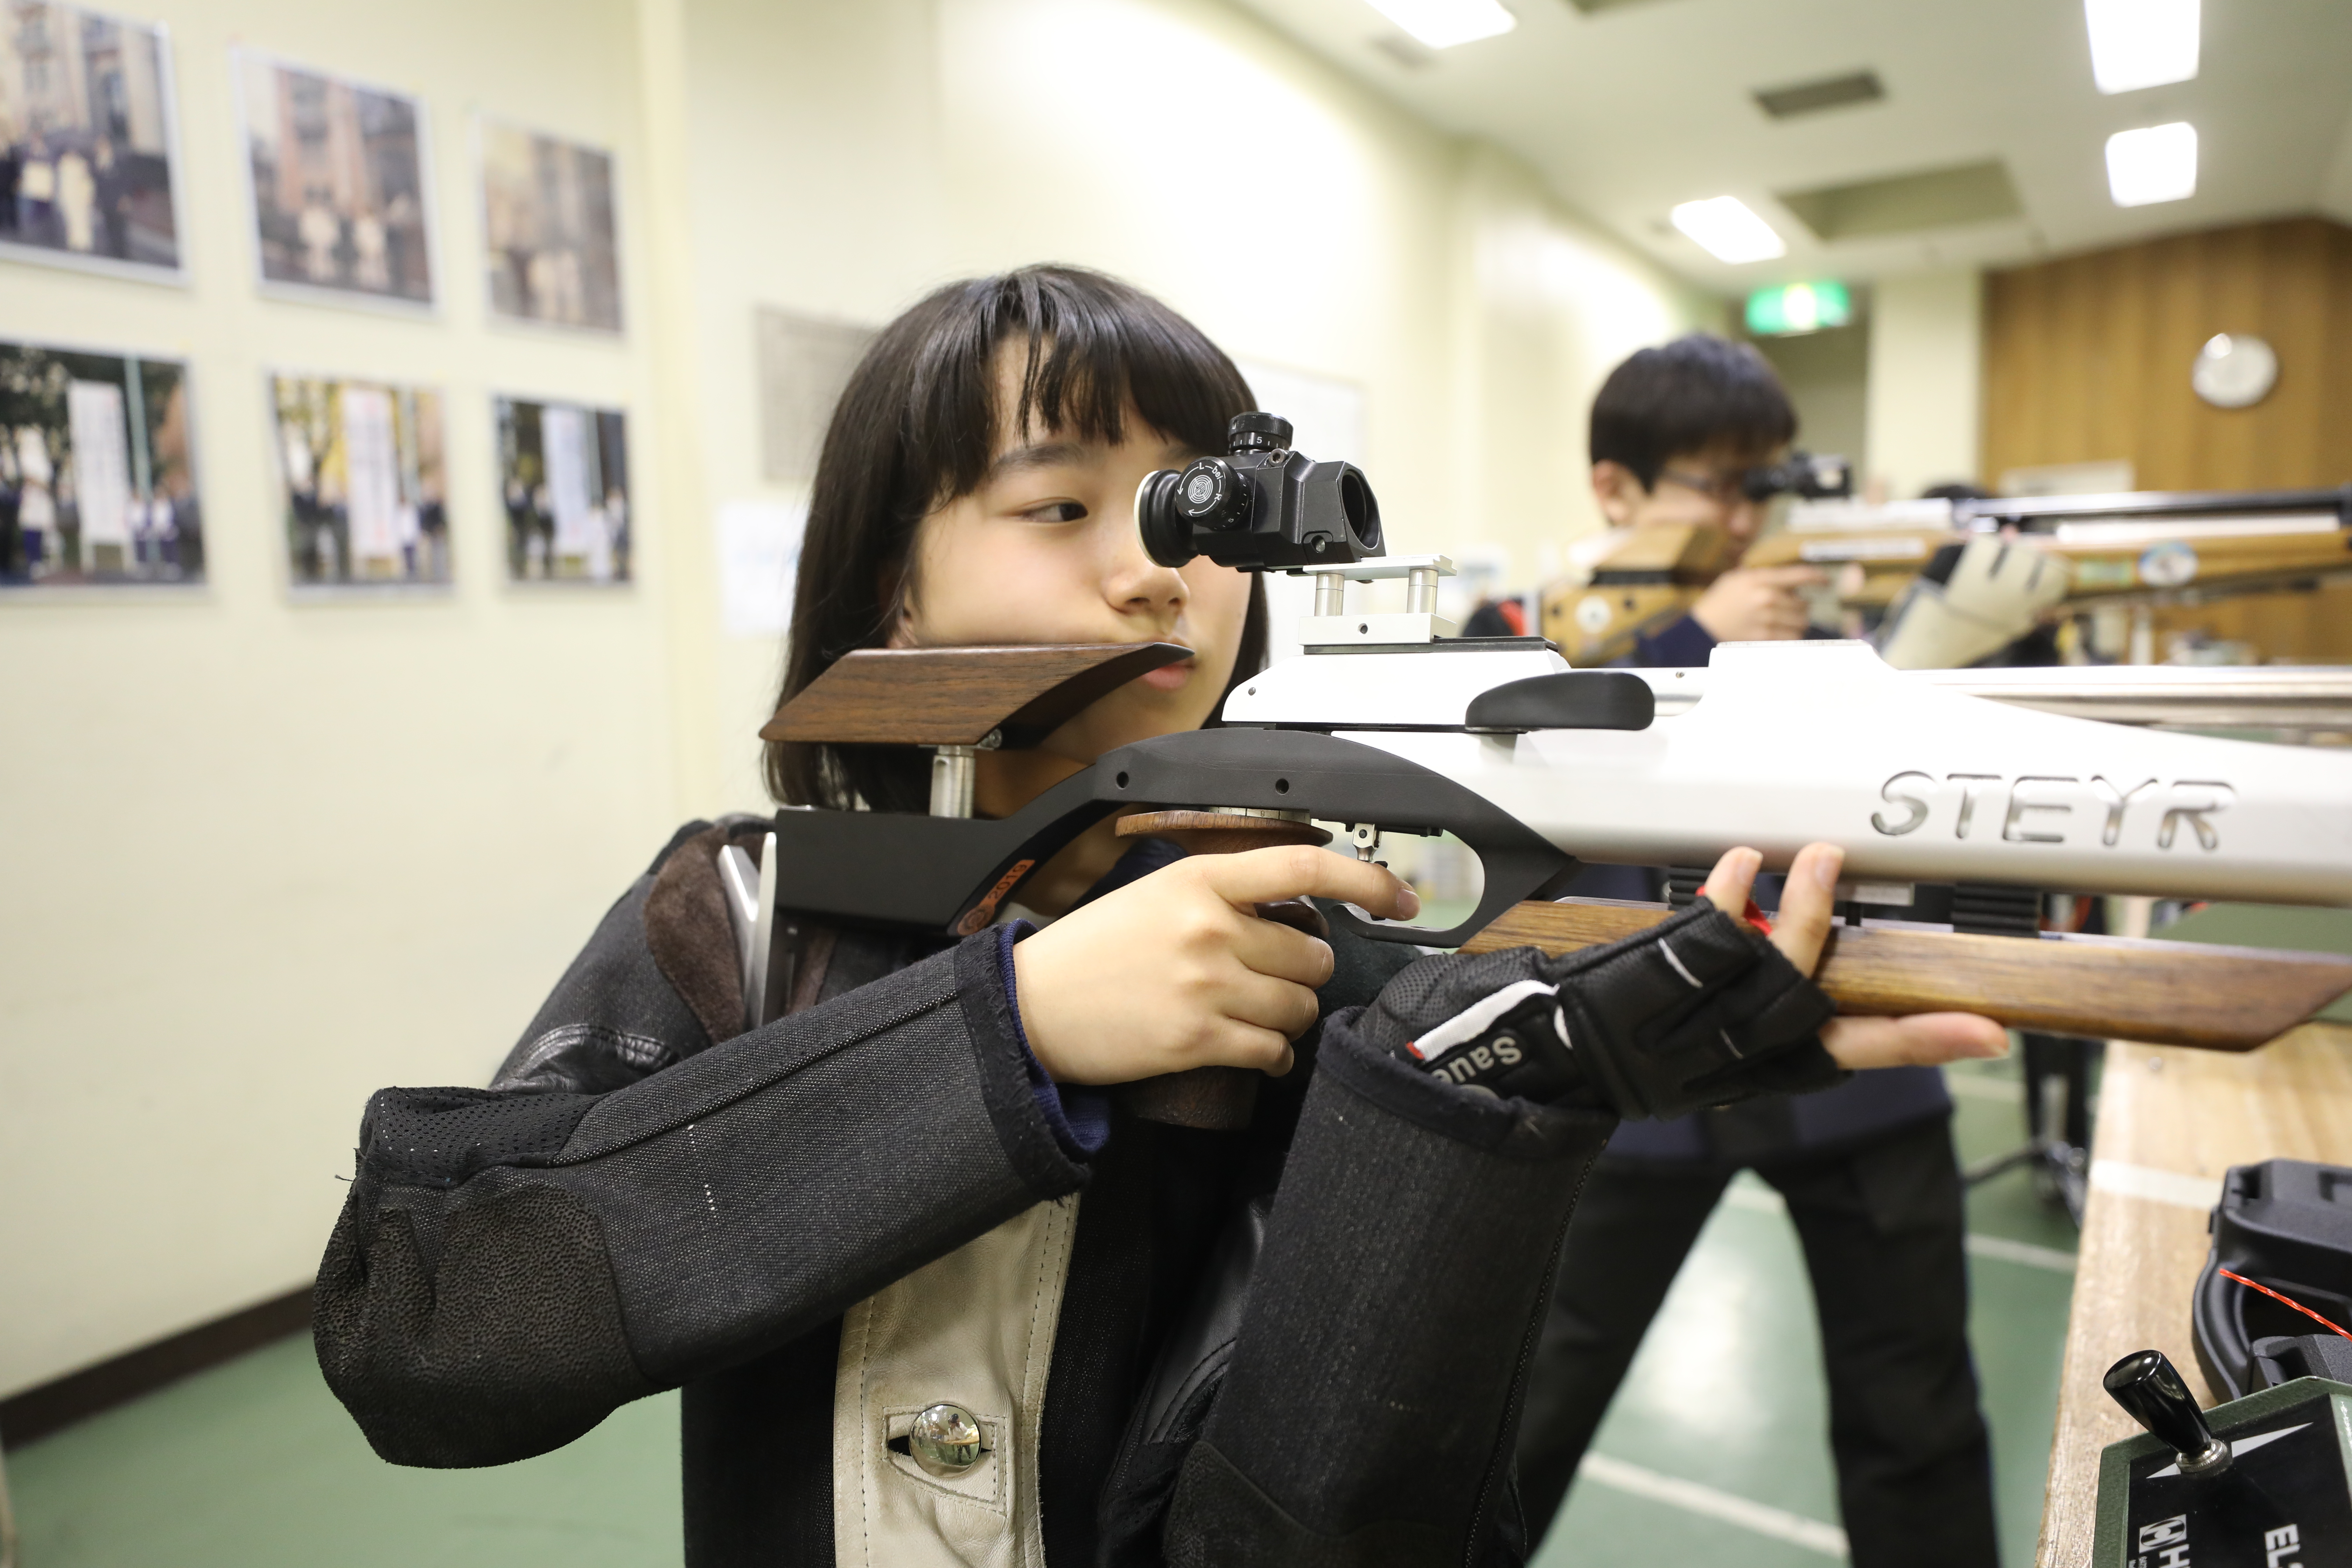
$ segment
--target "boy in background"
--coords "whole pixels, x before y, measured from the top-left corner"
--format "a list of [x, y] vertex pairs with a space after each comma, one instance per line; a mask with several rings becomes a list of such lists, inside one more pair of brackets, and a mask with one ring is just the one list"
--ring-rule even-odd
[[[1783, 1194], [1803, 1247], [1821, 1321], [1840, 1501], [1855, 1568], [1988, 1568], [1997, 1561], [1989, 1444], [1968, 1342], [1964, 1194], [1949, 1131], [1951, 1101], [1935, 1068], [1863, 1073], [1831, 1089], [1799, 1097], [1769, 1097], [1673, 1121], [1623, 1123], [1596, 1164], [1568, 1230], [1552, 1303], [1538, 1346], [1517, 1442], [1518, 1474], [1531, 1535], [1547, 1527], [1667, 1289], [1733, 1175], [1751, 1168]], [[1612, 373], [1592, 405], [1590, 445], [1595, 496], [1612, 528], [1696, 525], [1721, 529], [1741, 551], [1761, 531], [1764, 505], [1746, 494], [1748, 469], [1779, 460], [1796, 434], [1796, 413], [1773, 372], [1753, 347], [1695, 334], [1634, 354]], [[1822, 580], [1811, 567], [1742, 569], [1734, 564], [1678, 620], [1639, 640], [1633, 662], [1644, 667], [1704, 667], [1717, 641], [1799, 639], [1809, 635], [1803, 591]], [[1662, 877], [1654, 868], [1596, 867], [1571, 890], [1580, 895], [1656, 900]]]

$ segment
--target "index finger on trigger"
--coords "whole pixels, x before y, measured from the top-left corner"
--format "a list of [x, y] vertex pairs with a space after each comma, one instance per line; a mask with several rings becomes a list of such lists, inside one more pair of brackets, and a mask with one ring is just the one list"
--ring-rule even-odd
[[1355, 904], [1380, 918], [1408, 919], [1419, 912], [1419, 900], [1412, 889], [1382, 867], [1353, 859], [1317, 847], [1294, 844], [1204, 858], [1199, 868], [1207, 886], [1222, 898], [1241, 906], [1305, 896], [1320, 897]]
[[1830, 929], [1835, 888], [1843, 859], [1843, 850], [1833, 845], [1815, 842], [1800, 851], [1787, 876], [1770, 941], [1800, 972], [1810, 976], [1817, 964]]

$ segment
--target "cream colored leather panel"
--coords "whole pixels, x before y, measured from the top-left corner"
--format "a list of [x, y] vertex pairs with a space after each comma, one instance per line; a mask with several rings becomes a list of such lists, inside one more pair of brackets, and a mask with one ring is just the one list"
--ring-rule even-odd
[[[856, 1305], [844, 1318], [835, 1401], [834, 1475], [836, 1568], [1044, 1568], [1034, 1453], [1079, 1199], [1075, 1195], [1038, 1205]], [[986, 1453], [969, 1471], [937, 1479], [887, 1443], [906, 1436], [918, 1412], [940, 1402], [961, 1405], [977, 1418], [986, 1436]]]

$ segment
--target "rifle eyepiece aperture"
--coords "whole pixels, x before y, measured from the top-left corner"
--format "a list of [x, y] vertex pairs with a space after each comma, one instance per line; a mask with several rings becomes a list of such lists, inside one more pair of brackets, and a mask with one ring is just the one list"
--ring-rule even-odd
[[1843, 499], [1853, 495], [1853, 467], [1845, 458], [1831, 455], [1814, 455], [1801, 449], [1791, 451], [1782, 463], [1748, 468], [1741, 477], [1741, 489], [1749, 500], [1761, 502], [1786, 492], [1803, 500]]
[[1178, 568], [1203, 553], [1221, 565], [1262, 572], [1379, 557], [1383, 550], [1377, 501], [1362, 472], [1345, 462], [1317, 462], [1290, 448], [1293, 431], [1289, 422], [1269, 413], [1238, 415], [1230, 423], [1226, 455], [1200, 458], [1181, 470], [1159, 470], [1146, 477], [1136, 496], [1137, 523], [1147, 553], [1159, 564]]

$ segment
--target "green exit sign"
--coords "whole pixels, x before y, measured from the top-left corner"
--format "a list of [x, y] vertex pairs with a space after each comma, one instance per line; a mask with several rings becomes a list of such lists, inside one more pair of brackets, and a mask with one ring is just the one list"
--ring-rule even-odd
[[1851, 300], [1846, 287], [1839, 282], [1826, 281], [1792, 284], [1757, 290], [1748, 298], [1745, 315], [1748, 331], [1759, 335], [1791, 334], [1843, 326], [1852, 320]]

